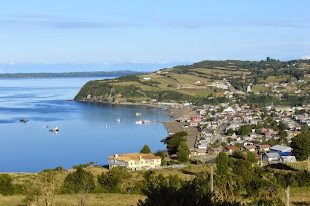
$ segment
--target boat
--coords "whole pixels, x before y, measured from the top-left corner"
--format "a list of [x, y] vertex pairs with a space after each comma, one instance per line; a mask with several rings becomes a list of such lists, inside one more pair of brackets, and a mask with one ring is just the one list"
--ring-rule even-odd
[[142, 120], [140, 121], [136, 121], [135, 124], [147, 124], [152, 122], [149, 120]]
[[105, 124], [105, 128], [108, 128], [107, 124], [106, 126]]
[[57, 126], [49, 130], [51, 132], [58, 132], [59, 130]]
[[49, 126], [42, 126], [42, 128], [49, 128]]
[[114, 121], [119, 122], [120, 122], [120, 119], [119, 118]]
[[151, 123], [151, 121], [149, 120], [142, 120], [142, 123], [145, 124]]
[[136, 115], [137, 116], [141, 116], [141, 113], [137, 112]]
[[24, 118], [20, 120], [20, 122], [24, 122], [25, 123], [29, 121], [28, 119]]

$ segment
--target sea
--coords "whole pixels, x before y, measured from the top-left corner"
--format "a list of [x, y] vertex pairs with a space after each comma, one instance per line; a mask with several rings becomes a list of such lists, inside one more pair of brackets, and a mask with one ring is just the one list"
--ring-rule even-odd
[[[164, 115], [166, 110], [144, 106], [131, 106], [107, 104], [100, 104], [84, 103], [72, 101], [82, 86], [88, 81], [102, 78], [40, 78], [18, 79], [0, 79], [0, 172], [39, 172], [45, 169], [51, 169], [60, 166], [70, 170], [72, 166], [92, 162], [99, 165], [107, 164], [107, 157], [116, 153], [120, 154], [125, 153], [138, 152], [146, 144], [150, 146], [152, 153], [166, 148], [160, 141], [169, 134], [162, 123], [154, 123], [138, 125], [136, 121], [144, 120], [157, 121], [171, 121], [170, 117]], [[58, 126], [59, 132], [53, 132], [48, 130]], [[29, 119], [26, 123], [19, 121], [24, 118]], [[140, 112], [142, 116], [136, 116], [136, 112]], [[120, 122], [115, 121], [120, 118]]]

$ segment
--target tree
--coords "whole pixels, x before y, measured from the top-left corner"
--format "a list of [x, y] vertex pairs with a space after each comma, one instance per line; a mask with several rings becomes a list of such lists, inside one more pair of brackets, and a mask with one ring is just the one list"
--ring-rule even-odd
[[281, 139], [284, 138], [286, 138], [288, 135], [286, 131], [281, 130], [278, 132], [278, 136], [279, 135]]
[[239, 150], [234, 150], [232, 154], [232, 157], [238, 159], [245, 159], [243, 152]]
[[13, 181], [11, 177], [7, 174], [0, 174], [0, 194], [5, 195], [10, 195], [14, 193], [14, 188], [12, 182]]
[[225, 148], [227, 145], [227, 143], [225, 142], [221, 142], [221, 146]]
[[288, 126], [282, 121], [280, 121], [278, 127], [278, 128], [280, 131], [284, 131], [284, 130], [288, 129]]
[[295, 155], [297, 159], [298, 160], [302, 161], [307, 159], [310, 154], [310, 134], [306, 134], [300, 133], [302, 134], [298, 134], [296, 137], [292, 138], [292, 141], [291, 146], [293, 150], [292, 151], [293, 155]]
[[217, 173], [217, 174], [221, 175], [223, 174], [227, 174], [229, 167], [228, 165], [229, 159], [226, 153], [222, 152], [216, 157]]
[[227, 130], [227, 135], [231, 136], [232, 134], [233, 136], [234, 130], [231, 128]]
[[189, 157], [190, 151], [188, 146], [186, 142], [184, 141], [182, 142], [181, 142], [177, 150], [177, 156], [179, 161], [182, 162], [187, 162]]
[[248, 125], [243, 125], [239, 130], [239, 132], [238, 130], [239, 135], [245, 136], [250, 134], [251, 132], [251, 127]]
[[131, 177], [130, 173], [123, 167], [115, 167], [110, 170], [107, 173], [103, 172], [98, 177], [98, 182], [104, 192], [108, 192], [113, 193], [121, 192], [121, 185], [124, 180], [125, 179]]
[[308, 134], [310, 130], [309, 126], [308, 125], [305, 125], [301, 126], [301, 132], [305, 134]]
[[56, 172], [54, 171], [43, 171], [45, 172], [41, 172], [39, 176], [40, 181], [39, 185], [41, 197], [43, 198], [42, 203], [47, 206], [55, 206], [55, 190]]
[[149, 146], [148, 145], [144, 145], [142, 149], [141, 148], [140, 153], [145, 153], [143, 154], [150, 153], [151, 153], [151, 150]]
[[247, 150], [247, 155], [246, 160], [252, 163], [256, 163], [258, 161], [256, 157], [255, 153], [248, 151]]
[[93, 190], [95, 186], [94, 177], [92, 173], [84, 170], [80, 167], [74, 172], [69, 174], [68, 174], [64, 181], [64, 183], [62, 187], [62, 192], [71, 194], [72, 193], [89, 192], [93, 191]]
[[174, 154], [176, 154], [178, 148], [181, 142], [182, 142], [186, 141], [185, 136], [187, 136], [187, 132], [183, 131], [179, 132], [178, 132], [171, 136], [166, 137], [165, 139], [161, 140], [161, 142], [165, 143], [167, 146], [167, 148], [169, 155]]

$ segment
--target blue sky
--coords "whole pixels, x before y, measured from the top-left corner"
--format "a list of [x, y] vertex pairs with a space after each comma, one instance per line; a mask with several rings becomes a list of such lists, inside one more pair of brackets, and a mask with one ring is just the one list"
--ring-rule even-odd
[[156, 62], [163, 63], [180, 61], [221, 60], [227, 59], [258, 60], [264, 59], [268, 56], [283, 60], [302, 58], [310, 55], [310, 0], [304, 0], [192, 0], [55, 0], [51, 1], [33, 0], [11, 0], [1, 2], [0, 13], [0, 63], [9, 63], [13, 64], [24, 63], [97, 63], [146, 62]]

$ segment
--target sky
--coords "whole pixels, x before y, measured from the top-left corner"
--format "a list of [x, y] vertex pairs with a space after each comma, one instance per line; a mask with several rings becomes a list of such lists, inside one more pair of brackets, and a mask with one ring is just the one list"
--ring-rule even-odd
[[252, 60], [259, 60], [264, 59], [268, 56], [275, 59], [286, 60], [310, 57], [310, 0], [304, 0], [192, 0], [55, 0], [51, 1], [33, 0], [2, 0], [0, 8], [0, 64], [13, 64], [29, 63], [58, 64], [62, 63], [85, 64], [103, 64], [128, 62], [141, 63], [195, 62], [203, 60], [224, 60], [229, 59]]

